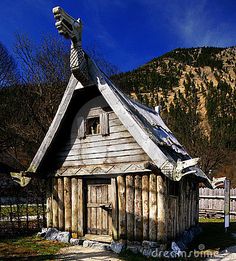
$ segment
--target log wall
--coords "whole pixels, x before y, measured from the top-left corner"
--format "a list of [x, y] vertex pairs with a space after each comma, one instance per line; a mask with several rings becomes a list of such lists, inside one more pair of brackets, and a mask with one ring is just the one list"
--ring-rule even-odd
[[[132, 241], [137, 241], [148, 240], [152, 241], [165, 242], [174, 238], [184, 232], [184, 230], [197, 224], [198, 220], [198, 190], [197, 183], [192, 179], [183, 178], [178, 184], [178, 189], [173, 196], [170, 189], [171, 181], [162, 175], [154, 174], [131, 174], [112, 177], [108, 192], [108, 202], [110, 202], [112, 207], [110, 225], [112, 233], [113, 239], [117, 240], [122, 239]], [[47, 203], [47, 221], [48, 227], [52, 226], [63, 230], [70, 231], [74, 237], [81, 236], [88, 232], [87, 227], [85, 214], [87, 210], [86, 202], [86, 196], [84, 189], [86, 184], [84, 179], [80, 177], [61, 177], [57, 178], [52, 178], [51, 182], [48, 182]]]

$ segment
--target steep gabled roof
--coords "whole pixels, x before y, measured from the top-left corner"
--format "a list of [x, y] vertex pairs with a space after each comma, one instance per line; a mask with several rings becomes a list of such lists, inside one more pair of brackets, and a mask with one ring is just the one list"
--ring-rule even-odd
[[[132, 100], [114, 85], [111, 81], [96, 65], [90, 58], [88, 69], [91, 77], [98, 87], [101, 94], [120, 120], [137, 142], [147, 154], [153, 162], [153, 164], [165, 174], [170, 179], [178, 181], [185, 175], [192, 174], [209, 182], [210, 182], [207, 177], [197, 165], [197, 160], [190, 157], [182, 145], [177, 140], [165, 124], [157, 112], [137, 102]], [[56, 115], [43, 141], [30, 166], [27, 172], [37, 172], [47, 153], [53, 142], [55, 142], [57, 132], [62, 126], [62, 121], [65, 116], [72, 97], [76, 89], [86, 88], [72, 75]]]

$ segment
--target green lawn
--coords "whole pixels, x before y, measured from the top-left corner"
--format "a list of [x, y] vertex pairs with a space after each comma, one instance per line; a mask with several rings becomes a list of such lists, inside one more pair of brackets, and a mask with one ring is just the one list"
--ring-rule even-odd
[[26, 260], [26, 258], [30, 260], [51, 260], [54, 254], [56, 254], [59, 250], [59, 249], [63, 247], [68, 246], [68, 244], [64, 244], [62, 243], [45, 240], [41, 238], [39, 238], [34, 235], [35, 236], [22, 236], [11, 238], [4, 239], [0, 239], [0, 260], [9, 259], [22, 260]]

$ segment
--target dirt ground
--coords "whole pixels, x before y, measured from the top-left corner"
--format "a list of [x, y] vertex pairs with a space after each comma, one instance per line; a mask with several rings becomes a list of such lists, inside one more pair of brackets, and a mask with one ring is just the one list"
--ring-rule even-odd
[[70, 246], [72, 247], [67, 247], [60, 249], [55, 258], [57, 259], [55, 260], [81, 260], [85, 261], [90, 260], [99, 260], [99, 261], [103, 260], [110, 261], [114, 261], [123, 260], [116, 254], [111, 251], [99, 250], [100, 249], [90, 248], [85, 248], [81, 246]]

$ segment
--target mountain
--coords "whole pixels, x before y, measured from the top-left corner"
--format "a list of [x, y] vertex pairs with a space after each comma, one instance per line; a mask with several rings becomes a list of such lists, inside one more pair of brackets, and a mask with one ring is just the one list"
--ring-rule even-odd
[[[152, 60], [146, 64], [132, 71], [113, 76], [113, 80], [118, 86], [135, 99], [152, 107], [161, 106], [161, 113], [167, 123], [181, 142], [185, 145], [189, 152], [194, 156], [201, 156], [201, 164], [203, 169], [210, 174], [213, 172], [220, 174], [225, 173], [225, 168], [232, 165], [231, 163], [235, 157], [236, 141], [236, 47], [223, 48], [207, 47], [200, 48], [176, 49]], [[231, 172], [235, 170], [236, 166]]]

